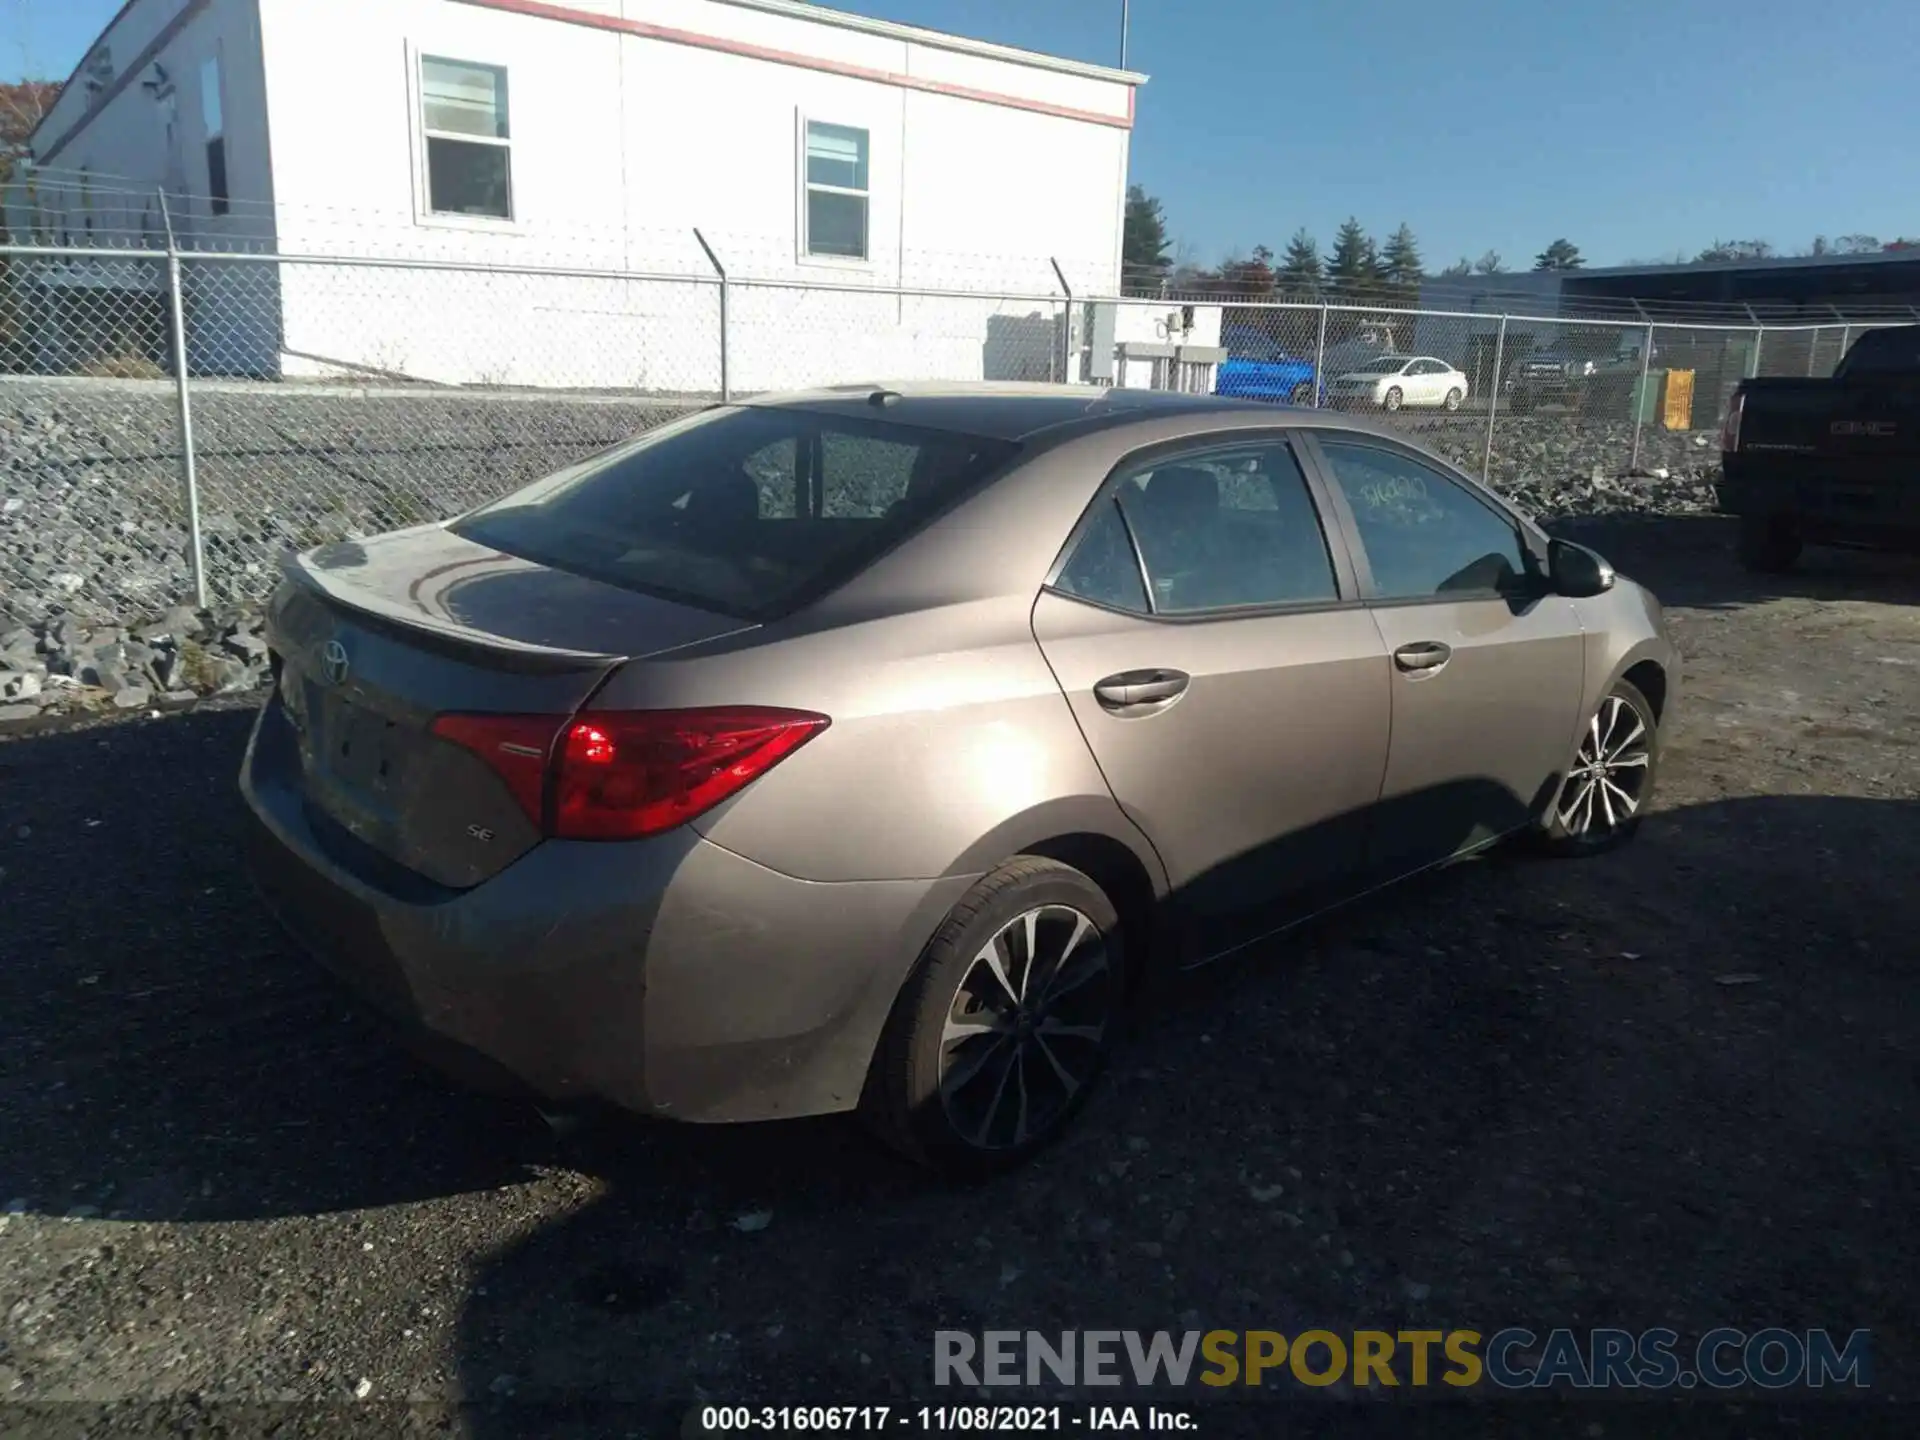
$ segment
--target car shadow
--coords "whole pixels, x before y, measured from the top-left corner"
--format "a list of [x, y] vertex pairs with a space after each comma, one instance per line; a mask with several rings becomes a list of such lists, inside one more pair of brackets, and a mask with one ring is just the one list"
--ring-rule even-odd
[[[1916, 856], [1920, 803], [1780, 796], [1656, 812], [1633, 847], [1585, 862], [1541, 862], [1503, 851], [1434, 873], [1188, 976], [1165, 992], [1109, 1088], [1070, 1137], [1021, 1171], [974, 1187], [944, 1188], [901, 1169], [831, 1123], [714, 1133], [613, 1124], [568, 1153], [609, 1184], [602, 1201], [489, 1256], [463, 1318], [463, 1391], [497, 1398], [473, 1433], [506, 1437], [540, 1413], [545, 1434], [587, 1434], [610, 1414], [644, 1413], [661, 1428], [709, 1403], [931, 1403], [974, 1396], [932, 1389], [934, 1330], [1413, 1326], [1430, 1291], [1477, 1313], [1498, 1293], [1513, 1309], [1486, 1324], [1541, 1324], [1598, 1303], [1694, 1334], [1734, 1316], [1892, 1317], [1903, 1301], [1860, 1316], [1856, 1271], [1835, 1256], [1900, 1253], [1897, 1191], [1919, 1024], [1900, 1004], [1915, 956], [1897, 915], [1900, 870]], [[1728, 1224], [1750, 1232], [1766, 1224], [1740, 1255], [1722, 1237]], [[540, 1408], [576, 1402], [600, 1407], [562, 1420]]]
[[[1634, 846], [1582, 864], [1543, 864], [1500, 855], [1447, 869], [1246, 953], [1176, 988], [1075, 1133], [1024, 1170], [975, 1187], [944, 1188], [876, 1149], [844, 1119], [700, 1130], [616, 1118], [558, 1133], [525, 1107], [463, 1095], [422, 1070], [282, 940], [239, 879], [242, 829], [231, 774], [250, 715], [205, 713], [0, 746], [0, 882], [10, 963], [0, 969], [0, 1197], [35, 1213], [194, 1223], [326, 1214], [498, 1190], [560, 1167], [593, 1178], [587, 1202], [472, 1261], [456, 1357], [475, 1435], [669, 1433], [701, 1401], [930, 1403], [930, 1335], [938, 1328], [1416, 1323], [1427, 1290], [1469, 1307], [1509, 1293], [1515, 1324], [1562, 1312], [1566, 1274], [1587, 1275], [1616, 1310], [1679, 1326], [1774, 1313], [1897, 1319], [1914, 1275], [1891, 1260], [1879, 1291], [1856, 1288], [1862, 1256], [1903, 1257], [1901, 1177], [1911, 1173], [1915, 1030], [1904, 886], [1915, 868], [1920, 804], [1780, 795], [1657, 811]], [[1752, 1236], [1763, 1215], [1778, 1235], [1729, 1248], [1727, 1226]]]
[[1636, 515], [1572, 517], [1542, 521], [1548, 532], [1598, 550], [1619, 572], [1651, 588], [1667, 606], [1707, 609], [1734, 608], [1788, 598], [1822, 601], [1865, 601], [1909, 605], [1920, 604], [1920, 559], [1902, 555], [1809, 546], [1792, 569], [1774, 576], [1744, 571], [1734, 554], [1736, 523], [1730, 516], [1700, 515]]

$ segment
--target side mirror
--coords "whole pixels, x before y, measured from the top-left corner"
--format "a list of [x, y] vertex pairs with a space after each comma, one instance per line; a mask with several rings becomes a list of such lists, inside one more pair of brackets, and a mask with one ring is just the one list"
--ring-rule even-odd
[[1586, 598], [1604, 593], [1613, 587], [1617, 575], [1610, 564], [1591, 549], [1556, 537], [1550, 541], [1548, 552], [1548, 574], [1555, 593], [1572, 598]]

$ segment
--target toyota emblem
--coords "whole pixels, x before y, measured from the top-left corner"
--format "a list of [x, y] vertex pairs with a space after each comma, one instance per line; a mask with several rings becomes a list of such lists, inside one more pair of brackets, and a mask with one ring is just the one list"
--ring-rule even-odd
[[325, 645], [321, 653], [321, 666], [323, 678], [330, 685], [338, 686], [345, 681], [349, 670], [349, 657], [343, 644], [337, 640], [332, 640]]

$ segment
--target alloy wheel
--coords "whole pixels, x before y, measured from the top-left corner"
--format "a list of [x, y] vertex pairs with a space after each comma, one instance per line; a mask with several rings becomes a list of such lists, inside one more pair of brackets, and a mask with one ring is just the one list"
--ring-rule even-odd
[[1103, 1064], [1112, 1003], [1107, 939], [1089, 917], [1068, 905], [1051, 904], [1029, 909], [1008, 922], [973, 956], [953, 994], [942, 1030], [938, 1092], [947, 1120], [956, 1134], [978, 1150], [1016, 1149], [1059, 1122]]
[[1648, 724], [1634, 706], [1618, 695], [1609, 695], [1591, 720], [1562, 789], [1557, 809], [1559, 823], [1572, 837], [1599, 839], [1629, 822], [1640, 810], [1651, 760]]

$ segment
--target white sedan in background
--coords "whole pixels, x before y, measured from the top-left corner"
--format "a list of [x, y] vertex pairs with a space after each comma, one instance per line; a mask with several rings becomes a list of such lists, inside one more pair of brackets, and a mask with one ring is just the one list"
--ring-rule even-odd
[[1392, 412], [1404, 407], [1436, 407], [1455, 412], [1470, 392], [1469, 377], [1442, 359], [1386, 353], [1336, 376], [1329, 386], [1329, 397], [1336, 403], [1366, 403]]

